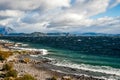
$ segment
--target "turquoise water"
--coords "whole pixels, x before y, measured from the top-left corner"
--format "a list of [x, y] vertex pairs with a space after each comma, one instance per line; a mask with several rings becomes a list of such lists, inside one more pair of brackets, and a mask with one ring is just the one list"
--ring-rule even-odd
[[31, 47], [34, 48], [40, 49], [43, 48], [48, 50], [49, 52], [49, 54], [44, 57], [47, 57], [52, 58], [60, 60], [64, 60], [72, 62], [78, 64], [83, 64], [81, 63], [85, 64], [89, 64], [97, 66], [95, 65], [99, 66], [97, 65], [102, 66], [110, 66], [116, 68], [120, 68], [120, 58], [116, 58], [112, 57], [114, 58], [110, 57], [98, 56], [90, 55], [86, 55], [82, 52], [74, 51], [67, 50], [57, 49], [45, 46], [43, 46], [40, 44], [30, 44]]
[[73, 68], [87, 70], [97, 72], [109, 74], [115, 75], [119, 76], [117, 79], [114, 80], [116, 80], [120, 78], [120, 63], [120, 58], [108, 57], [102, 56], [86, 55], [81, 52], [76, 51], [66, 50], [58, 49], [49, 47], [43, 46], [39, 44], [30, 44], [30, 46], [34, 48], [39, 48], [37, 49], [42, 48], [47, 49], [49, 54], [48, 55], [44, 55], [43, 57], [53, 60], [53, 63], [52, 64], [59, 66], [63, 66]]

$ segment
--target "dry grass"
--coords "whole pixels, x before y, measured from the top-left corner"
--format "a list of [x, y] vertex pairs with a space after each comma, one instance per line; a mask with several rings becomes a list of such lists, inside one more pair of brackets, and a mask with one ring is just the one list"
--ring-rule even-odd
[[1, 61], [5, 60], [12, 55], [13, 55], [13, 52], [9, 51], [0, 51], [0, 59]]

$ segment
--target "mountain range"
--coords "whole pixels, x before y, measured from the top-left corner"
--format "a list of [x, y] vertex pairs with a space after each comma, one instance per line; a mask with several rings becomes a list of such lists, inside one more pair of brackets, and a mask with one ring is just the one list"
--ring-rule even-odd
[[69, 33], [61, 32], [57, 32], [53, 33], [55, 32], [51, 33], [44, 33], [40, 32], [26, 33], [15, 33], [15, 30], [9, 27], [0, 26], [0, 35], [7, 36], [20, 36], [29, 37], [33, 37], [46, 36], [120, 36], [120, 34], [112, 34], [98, 33], [91, 32], [85, 33]]

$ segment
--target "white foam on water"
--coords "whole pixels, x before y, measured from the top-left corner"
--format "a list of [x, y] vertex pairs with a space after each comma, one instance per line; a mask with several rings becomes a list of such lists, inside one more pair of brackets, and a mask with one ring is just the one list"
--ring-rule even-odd
[[7, 43], [14, 43], [12, 41], [6, 40], [0, 40], [0, 42]]
[[29, 45], [27, 44], [22, 44], [22, 46], [26, 47], [27, 46]]
[[9, 48], [20, 50], [33, 51], [37, 51], [41, 52], [42, 55], [47, 55], [48, 53], [49, 52], [45, 49], [39, 49], [31, 48], [27, 48], [15, 47], [11, 47]]
[[55, 59], [54, 58], [44, 57], [43, 58], [49, 59], [47, 60], [55, 61]]
[[[62, 70], [58, 70], [50, 69], [53, 71], [60, 72], [58, 73], [70, 74], [72, 75], [72, 73], [69, 73], [61, 71]], [[87, 77], [91, 77], [89, 75], [83, 74], [78, 74], [74, 73], [74, 75], [78, 76], [82, 76], [83, 75]], [[93, 77], [95, 78], [109, 80], [104, 77]]]
[[[111, 66], [95, 66], [87, 64], [75, 64], [68, 61], [63, 60], [61, 63], [61, 61], [56, 63], [53, 63], [54, 65], [67, 67], [72, 68], [80, 69], [94, 72], [98, 72], [108, 74], [114, 75], [112, 77], [111, 75], [108, 79], [107, 77], [107, 80], [114, 80], [120, 79], [120, 69], [109, 67]], [[117, 76], [114, 76], [115, 75]], [[117, 79], [115, 79], [115, 78], [116, 78]]]
[[[31, 48], [22, 48], [23, 45], [23, 47], [26, 46], [28, 46], [28, 44], [24, 44], [19, 42], [20, 43], [15, 43], [17, 44], [21, 44], [22, 46], [20, 47], [19, 48], [16, 44], [15, 48], [14, 46], [10, 47], [9, 48], [17, 50], [24, 50], [33, 51], [37, 51], [41, 52], [42, 55], [47, 55], [48, 53], [49, 52], [45, 49], [39, 49]], [[0, 40], [0, 42], [9, 43], [14, 43], [14, 42], [7, 40]]]
[[32, 57], [38, 57], [40, 55], [29, 55]]
[[[16, 43], [14, 41], [4, 40], [0, 40], [0, 42], [7, 43]], [[27, 44], [26, 44], [18, 42], [18, 43], [15, 44], [21, 44], [24, 48], [25, 47], [29, 45]], [[15, 45], [15, 46], [16, 46], [17, 45]]]

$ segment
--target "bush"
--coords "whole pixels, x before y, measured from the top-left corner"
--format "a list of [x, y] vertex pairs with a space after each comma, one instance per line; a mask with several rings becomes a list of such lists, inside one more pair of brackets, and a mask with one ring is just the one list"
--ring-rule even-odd
[[26, 54], [28, 52], [26, 51], [22, 51], [22, 54]]
[[54, 76], [49, 80], [56, 80], [58, 79]]
[[5, 80], [16, 80], [12, 77], [7, 77], [5, 78], [3, 79]]
[[0, 51], [0, 59], [1, 61], [5, 60], [14, 53], [11, 52], [9, 51]]
[[6, 73], [6, 77], [15, 77], [16, 79], [18, 72], [15, 70], [10, 70]]
[[29, 74], [26, 74], [22, 77], [17, 78], [14, 80], [36, 80], [34, 77]]
[[0, 78], [4, 78], [5, 76], [5, 74], [4, 73], [0, 73]]
[[14, 52], [12, 53], [19, 54], [19, 51], [15, 50], [16, 51], [12, 51]]
[[29, 58], [25, 58], [22, 60], [26, 63], [30, 62], [30, 59]]
[[13, 51], [14, 53], [19, 54], [26, 54], [28, 52], [24, 50], [23, 51], [19, 51], [15, 50], [17, 51]]
[[8, 71], [13, 69], [13, 63], [7, 63], [3, 65], [3, 70], [4, 70]]
[[62, 80], [72, 80], [70, 76], [64, 76], [63, 75]]

